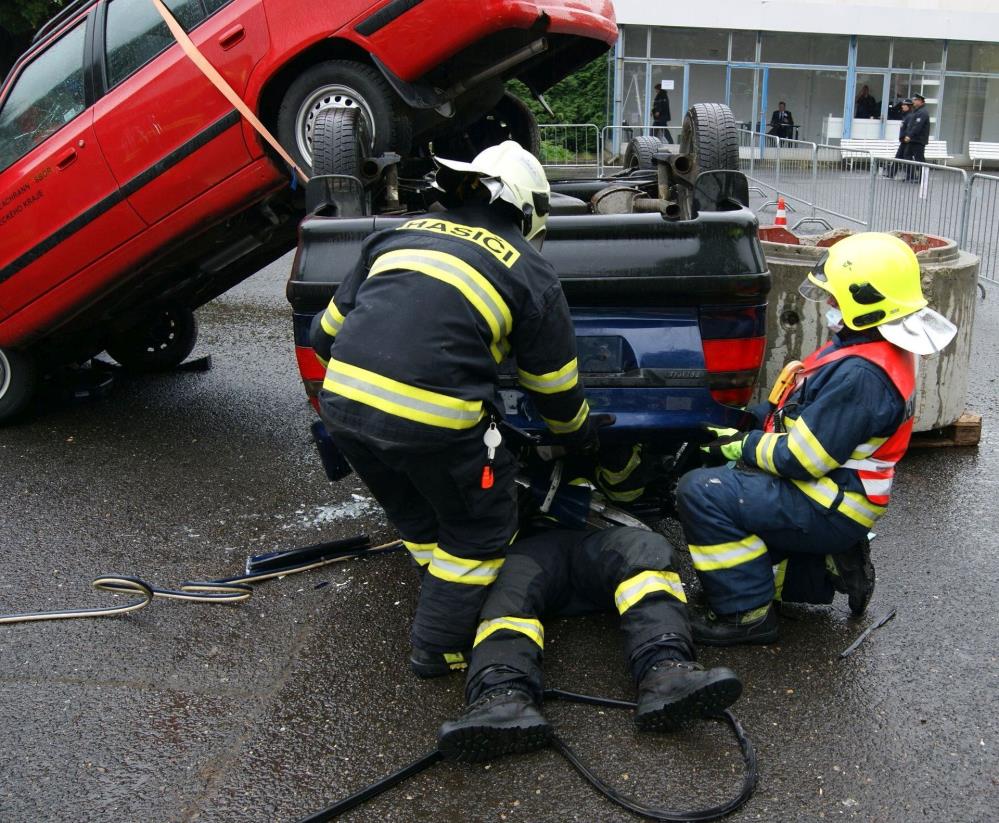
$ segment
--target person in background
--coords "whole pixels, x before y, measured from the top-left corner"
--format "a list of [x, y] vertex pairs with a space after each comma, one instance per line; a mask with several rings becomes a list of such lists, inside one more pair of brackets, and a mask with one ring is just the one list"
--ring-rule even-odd
[[658, 136], [665, 142], [670, 143], [674, 142], [668, 128], [668, 124], [671, 118], [669, 98], [666, 90], [662, 86], [662, 82], [655, 84], [655, 89], [656, 93], [653, 101], [652, 114], [654, 126], [659, 127], [653, 131]]
[[[895, 159], [904, 159], [906, 152], [906, 144], [905, 139], [912, 109], [912, 101], [907, 98], [900, 103], [901, 119], [899, 131], [899, 145], [896, 152]], [[898, 164], [890, 163], [885, 166], [884, 176], [888, 178], [894, 178], [898, 169]]]
[[786, 106], [784, 101], [780, 101], [778, 105], [778, 109], [772, 113], [768, 134], [775, 136], [781, 139], [789, 139], [792, 137], [794, 124], [793, 117], [790, 111], [786, 110]]
[[[914, 94], [912, 98], [912, 111], [909, 116], [905, 136], [903, 140], [906, 150], [904, 155], [905, 159], [916, 162], [925, 162], [925, 148], [929, 139], [930, 125], [929, 113], [925, 110], [925, 98], [919, 94]], [[921, 168], [914, 166], [906, 166], [906, 182], [919, 182], [921, 178]]]
[[869, 87], [865, 83], [862, 87], [855, 103], [855, 112], [854, 117], [857, 119], [877, 119], [880, 115], [880, 107], [877, 100], [870, 94]]

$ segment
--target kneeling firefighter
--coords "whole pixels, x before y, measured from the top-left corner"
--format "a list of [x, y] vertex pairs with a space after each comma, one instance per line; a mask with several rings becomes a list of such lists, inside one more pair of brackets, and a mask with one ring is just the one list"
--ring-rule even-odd
[[672, 562], [673, 548], [662, 535], [636, 528], [618, 527], [595, 531], [545, 527], [535, 523], [508, 549], [506, 562], [486, 601], [476, 635], [466, 686], [467, 707], [460, 717], [441, 726], [438, 746], [447, 757], [474, 762], [506, 754], [522, 753], [546, 745], [553, 731], [541, 712], [544, 633], [541, 617], [569, 616], [617, 608], [628, 662], [639, 693], [635, 721], [644, 730], [673, 730], [687, 720], [719, 712], [735, 702], [743, 689], [738, 677], [728, 668], [703, 669], [695, 663], [684, 589]]
[[680, 480], [677, 503], [695, 569], [703, 585], [710, 607], [706, 620], [693, 623], [695, 642], [711, 645], [775, 642], [778, 632], [773, 600], [830, 604], [836, 590], [848, 594], [852, 613], [861, 615], [874, 590], [874, 568], [870, 561], [868, 531], [887, 509], [896, 464], [906, 452], [912, 430], [916, 381], [916, 356], [940, 352], [956, 334], [955, 326], [928, 307], [921, 290], [919, 264], [913, 250], [897, 236], [865, 232], [837, 242], [804, 281], [799, 291], [807, 300], [828, 301], [827, 322], [834, 337], [804, 361], [786, 368], [768, 403], [754, 412], [762, 427], [755, 431], [717, 430], [718, 439], [701, 448], [730, 461], [741, 461], [743, 468], [695, 469]]
[[335, 442], [396, 527], [415, 561], [426, 571], [412, 628], [412, 667], [419, 676], [433, 677], [466, 667], [478, 616], [490, 585], [498, 575], [517, 524], [514, 457], [501, 444], [495, 408], [499, 364], [511, 352], [516, 356], [519, 380], [552, 431], [566, 448], [595, 451], [598, 437], [578, 378], [574, 329], [557, 274], [539, 252], [549, 210], [549, 185], [539, 161], [513, 141], [485, 149], [471, 163], [437, 159], [436, 185], [447, 208], [372, 235], [365, 243], [360, 259], [311, 328], [312, 345], [327, 369], [320, 397], [321, 417]]

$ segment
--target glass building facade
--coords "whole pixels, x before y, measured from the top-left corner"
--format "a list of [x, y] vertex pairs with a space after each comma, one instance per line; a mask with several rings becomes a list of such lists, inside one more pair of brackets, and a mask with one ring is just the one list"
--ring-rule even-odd
[[[793, 114], [799, 140], [836, 144], [842, 137], [897, 137], [897, 102], [916, 93], [924, 95], [931, 118], [931, 139], [946, 140], [950, 155], [966, 157], [968, 141], [999, 141], [999, 44], [907, 38], [623, 25], [616, 52], [613, 121], [616, 125], [638, 126], [650, 123], [653, 86], [663, 80], [668, 91], [673, 115], [670, 126], [679, 126], [688, 107], [697, 102], [726, 102], [742, 126], [766, 129], [781, 100]], [[865, 85], [869, 99], [859, 103]]]

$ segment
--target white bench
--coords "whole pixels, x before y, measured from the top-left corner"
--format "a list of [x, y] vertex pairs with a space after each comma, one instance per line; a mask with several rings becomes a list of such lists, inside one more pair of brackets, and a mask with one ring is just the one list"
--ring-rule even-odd
[[978, 165], [978, 169], [982, 171], [982, 165], [984, 160], [999, 160], [999, 143], [981, 142], [969, 142], [968, 146], [969, 154], [973, 168], [976, 162]]
[[[886, 159], [894, 159], [899, 144], [897, 140], [879, 139], [863, 139], [843, 138], [840, 144], [842, 156], [846, 158], [867, 157], [868, 153], [877, 158]], [[926, 160], [943, 160], [945, 166], [952, 156], [948, 154], [946, 141], [930, 139], [926, 146], [924, 154]], [[995, 147], [999, 151], [999, 144]]]

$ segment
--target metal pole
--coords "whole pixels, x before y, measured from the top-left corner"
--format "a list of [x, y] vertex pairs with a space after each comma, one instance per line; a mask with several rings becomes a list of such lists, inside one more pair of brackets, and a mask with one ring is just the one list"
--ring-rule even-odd
[[812, 176], [811, 217], [815, 219], [816, 211], [816, 206], [818, 198], [818, 146], [813, 143], [812, 150]]
[[971, 211], [970, 207], [973, 194], [974, 181], [979, 176], [974, 174], [966, 181], [962, 208], [961, 223], [958, 243], [959, 249], [964, 249], [967, 241], [968, 227]]
[[867, 228], [872, 231], [875, 230], [874, 223], [874, 214], [875, 188], [877, 181], [877, 167], [873, 154], [869, 152], [869, 187], [868, 210]]

